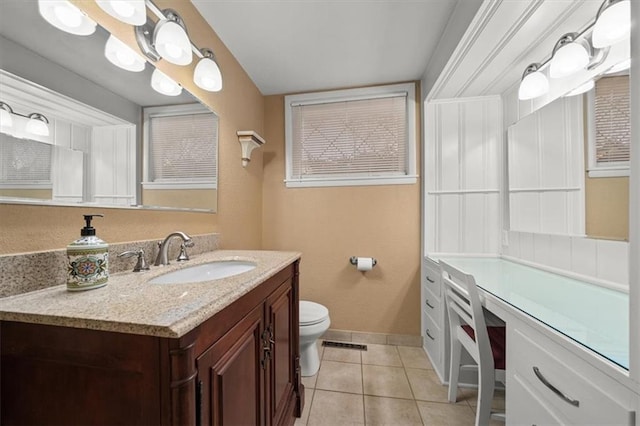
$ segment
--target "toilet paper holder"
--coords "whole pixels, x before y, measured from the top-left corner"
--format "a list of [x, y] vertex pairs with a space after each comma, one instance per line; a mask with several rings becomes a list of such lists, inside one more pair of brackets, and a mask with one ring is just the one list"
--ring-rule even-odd
[[[358, 257], [356, 256], [351, 256], [349, 260], [352, 265], [357, 265], [357, 261]], [[377, 262], [378, 261], [374, 258], [372, 258], [372, 266], [376, 266]]]

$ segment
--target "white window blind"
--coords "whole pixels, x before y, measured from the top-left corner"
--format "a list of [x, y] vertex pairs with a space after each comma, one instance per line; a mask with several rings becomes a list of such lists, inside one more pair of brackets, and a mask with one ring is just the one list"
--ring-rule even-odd
[[166, 115], [162, 114], [150, 116], [149, 121], [150, 180], [154, 182], [215, 182], [217, 174], [217, 149], [218, 131], [217, 116], [212, 113], [194, 113], [192, 114]]
[[611, 165], [628, 164], [630, 156], [630, 103], [629, 80], [628, 76], [616, 76], [600, 78], [596, 83], [595, 96], [595, 131], [596, 165]]
[[13, 137], [5, 134], [0, 134], [0, 184], [6, 185], [19, 184], [50, 184], [51, 180], [51, 167], [52, 145], [29, 140], [19, 139]]
[[403, 85], [403, 91], [394, 86], [385, 91], [383, 86], [376, 88], [369, 94], [366, 89], [340, 91], [340, 96], [328, 91], [323, 99], [322, 94], [287, 96], [287, 186], [369, 185], [373, 184], [412, 183], [416, 182], [415, 169], [414, 121], [410, 119], [413, 109], [413, 97], [409, 88], [414, 85]]

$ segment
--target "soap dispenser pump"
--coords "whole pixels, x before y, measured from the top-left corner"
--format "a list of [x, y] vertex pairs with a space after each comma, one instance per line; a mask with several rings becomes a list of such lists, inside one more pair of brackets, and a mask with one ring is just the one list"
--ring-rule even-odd
[[87, 225], [81, 229], [81, 237], [67, 246], [68, 267], [67, 282], [67, 290], [72, 291], [80, 291], [98, 288], [106, 285], [108, 281], [108, 244], [96, 236], [96, 232], [95, 228], [91, 226], [91, 222], [94, 217], [104, 217], [100, 214], [94, 214], [90, 215], [83, 215]]

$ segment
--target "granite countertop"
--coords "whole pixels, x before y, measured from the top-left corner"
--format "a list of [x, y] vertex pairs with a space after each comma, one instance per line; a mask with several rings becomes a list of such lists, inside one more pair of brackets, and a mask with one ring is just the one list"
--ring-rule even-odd
[[[137, 273], [131, 272], [112, 274], [106, 287], [79, 292], [70, 292], [62, 285], [0, 299], [0, 320], [15, 321], [173, 338], [184, 335], [300, 257], [300, 253], [275, 251], [242, 251], [218, 250], [193, 256], [190, 261], [183, 263], [172, 262], [169, 266], [153, 267], [149, 271]], [[172, 271], [199, 264], [222, 260], [243, 260], [258, 263], [255, 269], [238, 275], [207, 282], [171, 284], [149, 284], [150, 279]]]

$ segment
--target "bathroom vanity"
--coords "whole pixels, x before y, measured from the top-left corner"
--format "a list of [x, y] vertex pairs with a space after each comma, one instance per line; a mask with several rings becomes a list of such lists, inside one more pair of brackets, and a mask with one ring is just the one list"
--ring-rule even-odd
[[[174, 264], [139, 274], [127, 273], [113, 275], [105, 288], [72, 294], [59, 286], [0, 300], [0, 404], [0, 424], [125, 424], [129, 425], [238, 424], [292, 424], [301, 413], [304, 395], [299, 372], [298, 309], [299, 298], [298, 279], [299, 253], [259, 251], [216, 251], [195, 257], [186, 265]], [[151, 279], [180, 268], [223, 260], [255, 261], [255, 269], [230, 277], [196, 283], [150, 284]]]

